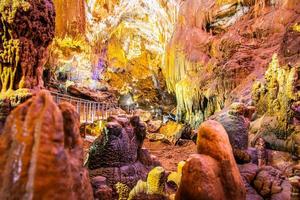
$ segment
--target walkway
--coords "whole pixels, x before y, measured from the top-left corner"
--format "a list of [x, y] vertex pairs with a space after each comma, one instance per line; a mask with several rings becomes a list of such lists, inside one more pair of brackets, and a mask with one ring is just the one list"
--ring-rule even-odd
[[58, 104], [62, 102], [68, 102], [72, 104], [73, 104], [80, 116], [80, 122], [83, 123], [92, 123], [97, 120], [106, 119], [111, 115], [113, 109], [117, 109], [118, 107], [119, 106], [115, 105], [104, 103], [86, 100], [68, 95], [55, 92], [50, 92], [53, 97], [56, 103]]

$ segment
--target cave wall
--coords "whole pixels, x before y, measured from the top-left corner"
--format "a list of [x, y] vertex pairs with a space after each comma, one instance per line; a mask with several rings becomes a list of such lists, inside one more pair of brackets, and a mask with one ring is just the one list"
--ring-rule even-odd
[[57, 15], [56, 14], [55, 34], [56, 36], [61, 37], [68, 35], [75, 37], [81, 34], [85, 34], [86, 26], [86, 15], [85, 0], [54, 0], [54, 3]]
[[197, 126], [202, 121], [225, 107], [233, 101], [242, 101], [247, 103], [251, 103], [251, 91], [252, 85], [256, 79], [262, 79], [274, 53], [279, 53], [282, 49], [282, 44], [285, 39], [285, 35], [291, 25], [295, 24], [298, 16], [299, 3], [295, 1], [248, 1], [219, 1], [211, 0], [207, 1], [187, 0], [182, 3], [180, 7], [178, 19], [174, 33], [167, 47], [163, 72], [170, 92], [176, 94], [177, 102], [177, 114], [179, 118], [192, 124]]

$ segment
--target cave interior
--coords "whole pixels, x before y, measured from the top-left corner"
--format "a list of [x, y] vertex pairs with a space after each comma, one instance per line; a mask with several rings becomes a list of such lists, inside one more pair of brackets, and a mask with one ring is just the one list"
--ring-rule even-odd
[[7, 200], [55, 199], [60, 200], [212, 200], [300, 200], [300, 0], [0, 0], [0, 199]]

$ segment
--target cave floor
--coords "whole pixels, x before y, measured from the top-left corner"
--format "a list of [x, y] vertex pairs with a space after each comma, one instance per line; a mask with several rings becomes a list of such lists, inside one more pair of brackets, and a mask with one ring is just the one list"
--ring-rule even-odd
[[[176, 171], [177, 169], [177, 165], [180, 161], [185, 160], [189, 157], [189, 155], [196, 153], [196, 146], [192, 141], [188, 141], [188, 142], [181, 146], [177, 146], [168, 144], [161, 142], [150, 142], [149, 139], [145, 139], [143, 147], [149, 150], [150, 154], [151, 154], [157, 157], [163, 167], [168, 171]], [[91, 144], [91, 141], [85, 139], [84, 142], [84, 149], [85, 157]]]
[[192, 154], [196, 153], [196, 144], [191, 141], [188, 142], [181, 146], [177, 146], [164, 143], [160, 142], [151, 142], [147, 139], [146, 139], [143, 146], [149, 150], [150, 154], [156, 156], [161, 163], [164, 168], [168, 171], [177, 171], [177, 165], [180, 161], [185, 160]]

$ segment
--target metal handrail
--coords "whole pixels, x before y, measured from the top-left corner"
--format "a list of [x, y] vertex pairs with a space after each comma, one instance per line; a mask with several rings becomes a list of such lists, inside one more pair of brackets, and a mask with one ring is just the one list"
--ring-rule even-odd
[[59, 103], [64, 102], [68, 102], [74, 105], [76, 109], [80, 116], [80, 122], [83, 123], [92, 123], [97, 120], [100, 120], [107, 119], [111, 113], [112, 108], [113, 109], [117, 109], [118, 107], [117, 105], [113, 104], [106, 103], [87, 100], [65, 94], [60, 93], [51, 91], [51, 95], [53, 96], [55, 102], [59, 104]]

